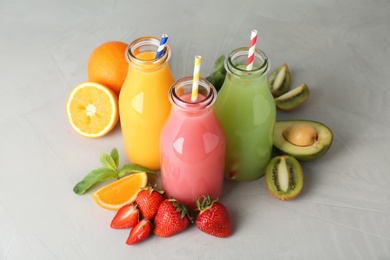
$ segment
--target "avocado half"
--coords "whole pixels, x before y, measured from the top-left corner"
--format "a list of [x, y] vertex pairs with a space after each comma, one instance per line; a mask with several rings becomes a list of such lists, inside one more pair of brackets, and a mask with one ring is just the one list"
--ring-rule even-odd
[[[292, 156], [301, 161], [312, 161], [318, 159], [324, 155], [329, 149], [332, 143], [333, 139], [333, 134], [331, 130], [325, 125], [319, 122], [307, 120], [285, 120], [281, 121], [277, 121], [275, 124], [273, 139], [274, 145], [278, 150], [285, 154]], [[307, 125], [314, 128], [317, 133], [317, 136], [313, 143], [307, 146], [299, 146], [292, 143], [286, 139], [283, 133], [287, 128], [298, 124], [302, 124]]]

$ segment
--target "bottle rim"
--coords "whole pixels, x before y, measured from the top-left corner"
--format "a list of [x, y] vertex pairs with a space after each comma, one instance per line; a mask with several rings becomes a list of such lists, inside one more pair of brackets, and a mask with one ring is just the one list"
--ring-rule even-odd
[[138, 65], [159, 65], [164, 62], [168, 62], [170, 58], [171, 54], [170, 47], [166, 43], [163, 54], [158, 58], [147, 60], [140, 59], [136, 57], [139, 53], [146, 52], [157, 52], [160, 43], [159, 39], [153, 36], [144, 36], [134, 40], [134, 41], [129, 44], [125, 52], [125, 56], [128, 63], [132, 63]]
[[196, 112], [202, 110], [211, 108], [214, 104], [216, 100], [217, 96], [217, 92], [213, 85], [204, 78], [199, 78], [198, 90], [198, 94], [204, 95], [204, 99], [194, 102], [184, 100], [180, 97], [186, 94], [191, 94], [192, 90], [193, 76], [186, 76], [176, 81], [172, 86], [169, 91], [168, 96], [170, 101], [174, 106], [180, 110], [188, 112]]
[[[237, 76], [258, 76], [265, 75], [269, 72], [270, 68], [270, 60], [264, 52], [259, 49], [255, 49], [254, 56], [254, 64], [252, 70], [246, 70], [246, 63], [249, 51], [249, 47], [242, 47], [234, 50], [230, 53], [225, 61], [225, 69], [229, 71], [233, 74]], [[240, 68], [239, 65], [244, 65], [244, 68]]]

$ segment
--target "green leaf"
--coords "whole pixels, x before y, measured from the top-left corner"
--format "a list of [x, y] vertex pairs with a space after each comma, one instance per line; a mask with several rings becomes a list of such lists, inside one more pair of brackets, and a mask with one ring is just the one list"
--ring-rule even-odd
[[110, 154], [111, 157], [114, 161], [116, 167], [114, 168], [117, 169], [118, 169], [119, 165], [119, 157], [118, 150], [115, 148], [113, 148]]
[[81, 195], [83, 194], [90, 188], [95, 184], [99, 182], [113, 178], [117, 178], [119, 176], [118, 175], [117, 171], [110, 168], [109, 168], [104, 167], [93, 170], [85, 176], [83, 180], [78, 183], [74, 186], [73, 190], [76, 194]]
[[155, 174], [157, 174], [158, 173], [146, 167], [140, 166], [142, 165], [134, 164], [127, 164], [123, 166], [119, 172], [118, 176], [121, 177], [125, 175], [127, 173], [132, 173], [145, 172]]
[[103, 153], [100, 156], [100, 160], [102, 164], [105, 168], [111, 169], [115, 171], [117, 170], [117, 168], [116, 164], [114, 160], [110, 155]]
[[215, 87], [217, 91], [219, 91], [223, 84], [225, 79], [226, 73], [223, 73], [219, 71], [214, 71], [213, 73], [209, 75], [206, 79]]
[[223, 84], [226, 76], [226, 70], [224, 66], [225, 58], [224, 54], [223, 56], [222, 54], [215, 62], [214, 66], [215, 70], [208, 76], [206, 78], [215, 88], [218, 92], [219, 91]]
[[225, 56], [223, 55], [222, 55], [215, 61], [214, 66], [215, 70], [217, 71], [221, 71], [225, 70], [224, 67]]

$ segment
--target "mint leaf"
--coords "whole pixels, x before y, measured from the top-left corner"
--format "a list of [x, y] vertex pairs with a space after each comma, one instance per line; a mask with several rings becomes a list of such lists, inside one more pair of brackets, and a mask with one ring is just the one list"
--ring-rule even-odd
[[100, 156], [100, 160], [103, 166], [103, 167], [93, 170], [85, 176], [83, 180], [78, 183], [74, 186], [73, 191], [77, 194], [81, 195], [85, 193], [88, 189], [97, 183], [106, 180], [115, 178], [119, 178], [123, 176], [127, 173], [134, 173], [143, 172], [152, 173], [158, 175], [158, 173], [146, 167], [136, 164], [127, 164], [122, 167], [120, 171], [118, 171], [119, 159], [119, 155], [117, 149], [113, 148], [110, 155], [103, 153]]
[[225, 70], [224, 65], [225, 57], [226, 56], [222, 55], [215, 61], [214, 66], [215, 70], [218, 71], [223, 71]]
[[117, 171], [109, 168], [102, 167], [97, 169], [93, 170], [85, 176], [83, 180], [78, 183], [74, 186], [73, 190], [76, 194], [80, 195], [84, 194], [87, 190], [95, 184], [99, 182], [113, 178], [117, 178], [119, 176], [118, 175]]
[[111, 169], [115, 171], [117, 170], [116, 164], [114, 160], [111, 156], [104, 153], [103, 152], [100, 156], [100, 161], [105, 168], [107, 168]]
[[119, 165], [119, 157], [118, 150], [115, 148], [113, 148], [110, 154], [111, 157], [114, 161], [115, 165], [115, 169], [118, 169]]
[[125, 175], [127, 173], [133, 173], [144, 172], [156, 174], [158, 173], [146, 167], [140, 166], [142, 165], [134, 164], [127, 164], [123, 166], [119, 172], [118, 176], [121, 177]]
[[206, 79], [214, 86], [217, 91], [219, 91], [221, 88], [224, 82], [226, 74], [223, 73], [219, 71], [214, 71], [213, 73], [209, 75]]
[[218, 92], [220, 90], [224, 82], [226, 75], [226, 70], [224, 66], [225, 57], [226, 56], [222, 55], [215, 61], [214, 68], [215, 70], [208, 76], [206, 78], [215, 88]]

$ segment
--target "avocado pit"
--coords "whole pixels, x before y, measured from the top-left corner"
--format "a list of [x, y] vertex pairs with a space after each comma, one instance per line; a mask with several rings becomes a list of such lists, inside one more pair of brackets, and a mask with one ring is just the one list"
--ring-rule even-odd
[[309, 146], [314, 144], [318, 137], [318, 134], [315, 128], [307, 124], [303, 123], [296, 123], [298, 124], [293, 124], [285, 128], [282, 133], [284, 138], [289, 142], [297, 146], [304, 147]]

